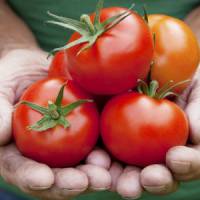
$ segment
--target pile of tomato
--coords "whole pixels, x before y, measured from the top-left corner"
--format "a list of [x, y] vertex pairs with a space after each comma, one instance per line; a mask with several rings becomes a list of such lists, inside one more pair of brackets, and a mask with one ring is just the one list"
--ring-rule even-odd
[[102, 8], [102, 0], [99, 0], [96, 12], [90, 15], [82, 15], [80, 21], [49, 14], [58, 21], [48, 21], [51, 23], [75, 30], [68, 43], [64, 47], [56, 49], [57, 52], [52, 59], [48, 77], [33, 84], [22, 95], [20, 101], [13, 114], [13, 133], [17, 147], [25, 156], [53, 167], [70, 167], [82, 162], [96, 145], [100, 138], [103, 142], [103, 147], [116, 159], [124, 163], [141, 167], [157, 163], [164, 163], [166, 153], [172, 146], [185, 145], [188, 139], [189, 130], [187, 117], [182, 109], [172, 101], [171, 96], [179, 94], [187, 87], [195, 72], [199, 62], [199, 49], [197, 40], [188, 26], [182, 21], [169, 16], [157, 15], [141, 16], [134, 11], [132, 7], [128, 9], [119, 7]]

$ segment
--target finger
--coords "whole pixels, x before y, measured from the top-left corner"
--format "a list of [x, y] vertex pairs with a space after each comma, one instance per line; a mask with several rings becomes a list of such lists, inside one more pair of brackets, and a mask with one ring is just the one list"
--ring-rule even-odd
[[[198, 109], [200, 100], [200, 97], [194, 97], [194, 96], [192, 97], [196, 99], [194, 100], [192, 100], [188, 104], [185, 110], [186, 114], [187, 114], [190, 126], [190, 139], [193, 144], [199, 144], [200, 142], [200, 109]], [[198, 95], [200, 95], [200, 86], [199, 88]]]
[[1, 147], [0, 152], [1, 150], [0, 159], [0, 166], [1, 176], [8, 182], [15, 185], [24, 191], [37, 190], [35, 191], [41, 190], [45, 190], [49, 188], [53, 185], [54, 181], [54, 175], [52, 171], [47, 165], [41, 164], [21, 156], [14, 145], [10, 145], [6, 147]]
[[97, 166], [89, 164], [85, 164], [87, 165], [82, 165], [77, 168], [84, 172], [87, 176], [89, 181], [89, 188], [92, 190], [98, 191], [105, 190], [109, 189], [111, 186], [111, 177], [108, 171], [104, 168]]
[[26, 87], [30, 85], [31, 83], [43, 78], [48, 75], [47, 74], [48, 68], [50, 61], [51, 60], [47, 60], [47, 55], [45, 52], [38, 50], [32, 50], [18, 49], [10, 52], [3, 57], [0, 61], [0, 68], [1, 80], [2, 82], [0, 90], [4, 90], [3, 92], [8, 96], [10, 96], [6, 89], [11, 89], [15, 96], [14, 95], [14, 100], [17, 101]]
[[111, 180], [112, 182], [110, 190], [114, 192], [115, 190], [116, 192], [116, 188], [118, 179], [122, 173], [123, 172], [123, 168], [122, 165], [117, 162], [113, 162], [109, 170], [109, 172], [111, 176]]
[[92, 151], [88, 156], [86, 160], [86, 163], [89, 164], [94, 165], [107, 169], [109, 169], [111, 164], [111, 161], [110, 157], [106, 151], [99, 149], [95, 149], [97, 150]]
[[4, 96], [0, 96], [0, 106], [1, 104], [0, 113], [0, 146], [7, 144], [11, 139], [11, 127], [12, 115], [13, 107], [9, 99]]
[[29, 195], [30, 194], [41, 199], [50, 200], [63, 200], [68, 199], [68, 200], [84, 192], [88, 187], [88, 179], [86, 175], [86, 174], [79, 170], [74, 168], [65, 168], [63, 169], [53, 169], [54, 175], [55, 177], [55, 181], [52, 187], [46, 190], [40, 191], [29, 191]]
[[73, 168], [67, 168], [65, 169], [58, 169], [55, 173], [55, 183], [54, 187], [56, 187], [56, 189], [60, 191], [60, 194], [64, 197], [75, 196], [85, 191], [88, 187], [89, 182], [86, 174], [80, 170]]
[[175, 147], [169, 150], [166, 157], [166, 163], [173, 173], [176, 180], [182, 181], [186, 181], [200, 178], [200, 152], [197, 150], [189, 147], [183, 146], [177, 146], [179, 147]]
[[49, 61], [47, 61], [45, 53], [42, 53], [42, 51], [24, 50], [13, 50], [4, 56], [0, 61], [0, 70], [1, 78], [0, 83], [1, 81], [0, 88], [0, 145], [5, 145], [10, 141], [11, 137], [11, 120], [12, 116], [13, 106], [12, 106], [15, 102], [21, 95], [24, 89], [33, 82], [44, 77], [47, 73], [48, 65]]
[[117, 191], [122, 197], [126, 198], [130, 198], [135, 199], [140, 197], [142, 193], [142, 187], [140, 183], [140, 169], [135, 167], [129, 167], [124, 170], [124, 171], [120, 176], [117, 182]]
[[192, 9], [192, 13], [191, 11], [187, 17], [186, 17], [185, 21], [190, 27], [197, 37], [199, 44], [200, 44], [200, 20], [199, 22], [200, 14], [200, 6], [199, 6], [194, 9]]
[[192, 82], [183, 92], [176, 100], [176, 104], [177, 104], [184, 110], [186, 107], [188, 102], [186, 101], [188, 101], [188, 97], [190, 94], [192, 90], [193, 84]]
[[167, 194], [176, 191], [176, 190], [178, 187], [178, 185], [176, 181], [174, 180], [172, 175], [170, 171], [163, 165], [157, 164], [153, 164], [155, 165], [151, 165], [144, 168], [141, 173], [141, 183], [145, 190], [153, 194]]
[[200, 78], [199, 80], [200, 72], [200, 66], [194, 76], [194, 77], [188, 92], [186, 90], [187, 95], [186, 96], [186, 105], [184, 109], [188, 117], [189, 122], [190, 126], [190, 137], [191, 141], [195, 144], [199, 144], [200, 142], [200, 109], [196, 109], [199, 107], [200, 97]]
[[43, 51], [35, 51], [27, 52], [27, 50], [23, 50], [19, 51], [18, 49], [17, 55], [18, 53], [20, 58], [23, 54], [27, 57], [25, 61], [23, 61], [22, 66], [22, 68], [17, 70], [16, 73], [16, 78], [14, 83], [15, 87], [15, 101], [19, 101], [18, 100], [25, 89], [31, 84], [37, 81], [38, 80], [40, 80], [47, 76], [48, 70], [51, 60], [52, 59], [47, 59], [47, 53]]

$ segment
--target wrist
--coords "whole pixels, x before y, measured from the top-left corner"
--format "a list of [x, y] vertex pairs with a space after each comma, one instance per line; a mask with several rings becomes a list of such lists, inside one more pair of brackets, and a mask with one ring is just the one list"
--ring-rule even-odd
[[35, 49], [39, 48], [36, 40], [33, 34], [30, 30], [26, 23], [19, 17], [15, 14], [8, 4], [7, 1], [1, 0], [0, 1], [0, 58], [5, 55], [10, 51], [17, 49]]

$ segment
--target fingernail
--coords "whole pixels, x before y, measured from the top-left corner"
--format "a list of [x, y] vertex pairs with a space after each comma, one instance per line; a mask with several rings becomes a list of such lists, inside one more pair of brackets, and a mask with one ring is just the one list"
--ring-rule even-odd
[[110, 189], [110, 187], [101, 187], [103, 188], [97, 187], [91, 187], [90, 186], [91, 190], [98, 191], [104, 191]]
[[158, 193], [166, 190], [166, 186], [165, 185], [157, 186], [144, 186], [146, 185], [142, 186], [149, 192], [156, 193]]
[[44, 190], [49, 189], [49, 186], [35, 186], [29, 185], [29, 187], [28, 185], [29, 189], [39, 191], [40, 190]]
[[173, 161], [172, 160], [171, 165], [172, 170], [174, 170], [179, 173], [188, 173], [189, 172], [191, 167], [191, 163], [189, 162], [177, 161]]
[[123, 199], [129, 200], [133, 200], [138, 199], [142, 196], [140, 195], [133, 197], [123, 197]]
[[86, 190], [86, 188], [78, 189], [74, 189], [62, 188], [58, 188], [64, 192], [70, 192], [68, 191], [77, 192], [82, 192]]

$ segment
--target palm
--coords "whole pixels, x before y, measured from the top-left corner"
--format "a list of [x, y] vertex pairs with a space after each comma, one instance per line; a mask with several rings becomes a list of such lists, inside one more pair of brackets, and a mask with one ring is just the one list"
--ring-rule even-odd
[[[81, 193], [85, 192], [85, 190], [101, 190], [108, 189], [111, 184], [111, 178], [107, 169], [110, 167], [110, 157], [103, 150], [94, 150], [89, 156], [85, 164], [76, 168], [52, 169], [46, 165], [34, 161], [22, 156], [14, 144], [0, 147], [0, 159], [1, 175], [7, 182], [15, 185], [25, 192], [37, 197], [47, 199], [68, 199]], [[1, 94], [0, 99], [1, 106], [0, 115], [1, 122], [0, 126], [0, 145], [4, 145], [10, 142], [12, 134], [11, 130], [12, 116], [12, 112], [14, 108], [14, 105], [17, 101], [26, 87], [37, 80], [41, 79], [47, 75], [49, 60], [46, 59], [47, 55], [43, 52], [39, 50], [35, 51], [25, 50], [14, 50], [9, 53], [0, 60], [0, 75], [1, 73], [0, 82], [1, 82], [0, 89]]]
[[[173, 148], [168, 152], [166, 159], [166, 165], [151, 165], [143, 169], [130, 166], [123, 168], [119, 163], [115, 162], [111, 163], [111, 159], [105, 151], [97, 149], [92, 152], [86, 160], [85, 164], [75, 168], [55, 169], [50, 169], [47, 165], [41, 164], [24, 157], [19, 153], [14, 144], [8, 145], [0, 148], [0, 158], [1, 174], [6, 181], [18, 186], [20, 189], [37, 197], [45, 199], [68, 199], [89, 190], [93, 190], [97, 191], [101, 190], [110, 189], [117, 192], [123, 196], [129, 198], [137, 198], [141, 195], [143, 188], [152, 193], [157, 194], [167, 194], [177, 189], [177, 181], [192, 180], [200, 177], [200, 155], [199, 151], [200, 137], [200, 112], [198, 108], [200, 100], [200, 88], [199, 69], [190, 87], [182, 96], [177, 103], [186, 111], [190, 122], [192, 147], [185, 147], [182, 146]], [[34, 52], [23, 50], [17, 50], [12, 52], [0, 60], [0, 72], [1, 76], [0, 81], [0, 102], [1, 106], [0, 115], [1, 122], [0, 135], [0, 145], [4, 145], [10, 141], [11, 137], [11, 127], [12, 111], [14, 107], [14, 103], [18, 100], [24, 89], [33, 82], [46, 76], [48, 68], [48, 62], [45, 54], [40, 51]]]
[[[200, 101], [200, 70], [198, 70], [193, 80], [191, 85], [178, 100], [177, 102], [185, 111], [188, 117], [190, 126], [190, 139], [192, 143], [186, 147], [187, 146], [181, 146], [175, 147], [169, 150], [166, 157], [166, 165], [162, 165], [158, 164], [146, 167], [140, 171], [140, 169], [133, 167], [126, 167], [123, 172], [118, 179], [116, 188], [119, 193], [123, 196], [130, 198], [135, 198], [141, 195], [142, 188], [154, 194], [165, 194], [170, 193], [176, 190], [178, 185], [178, 181], [186, 181], [200, 178], [200, 114], [200, 110], [198, 109]], [[134, 182], [135, 188], [133, 185]]]

